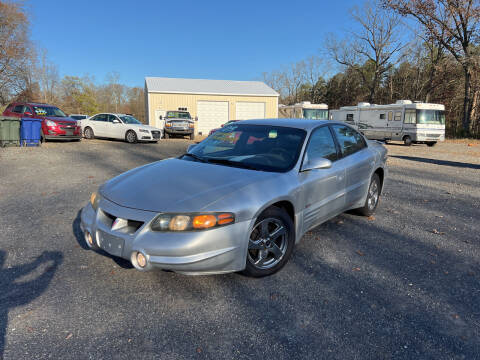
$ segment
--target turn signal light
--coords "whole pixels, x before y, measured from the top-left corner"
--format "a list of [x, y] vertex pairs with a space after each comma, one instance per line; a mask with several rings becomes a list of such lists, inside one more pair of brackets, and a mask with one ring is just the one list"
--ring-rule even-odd
[[229, 213], [224, 213], [226, 214], [220, 214], [217, 216], [218, 220], [218, 224], [220, 225], [224, 225], [235, 222], [234, 221], [234, 217], [233, 215]]
[[198, 215], [200, 216], [195, 216], [193, 219], [193, 228], [198, 229], [204, 229], [213, 227], [216, 225], [217, 221], [216, 217], [213, 215]]
[[193, 231], [204, 230], [235, 223], [235, 215], [232, 213], [212, 213], [200, 214], [196, 213], [190, 214], [175, 214], [163, 213], [165, 214], [160, 214], [151, 222], [151, 229], [154, 231]]

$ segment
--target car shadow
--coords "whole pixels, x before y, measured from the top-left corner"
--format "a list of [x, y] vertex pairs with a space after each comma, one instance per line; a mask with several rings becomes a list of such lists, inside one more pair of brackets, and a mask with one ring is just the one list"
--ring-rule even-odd
[[[7, 251], [0, 250], [0, 290], [1, 288], [0, 301], [0, 358], [2, 360], [6, 342], [6, 336], [8, 325], [8, 314], [10, 309], [28, 304], [35, 300], [47, 289], [59, 266], [63, 260], [63, 253], [56, 251], [45, 251], [33, 261], [13, 266], [6, 266]], [[28, 277], [30, 279], [25, 281], [19, 280], [24, 277]], [[32, 275], [38, 272], [41, 267], [41, 275]]]
[[[72, 231], [80, 247], [85, 250], [91, 250], [85, 242], [84, 236], [80, 226], [81, 210], [79, 210], [75, 219], [72, 224]], [[134, 269], [133, 265], [128, 260], [111, 255], [100, 248], [99, 250], [95, 251], [97, 253], [111, 259], [120, 267], [124, 269]]]
[[477, 164], [458, 162], [446, 160], [442, 160], [425, 158], [411, 156], [395, 155], [389, 155], [389, 157], [418, 162], [427, 163], [445, 166], [459, 167], [464, 168], [476, 169], [480, 169], [480, 165]]

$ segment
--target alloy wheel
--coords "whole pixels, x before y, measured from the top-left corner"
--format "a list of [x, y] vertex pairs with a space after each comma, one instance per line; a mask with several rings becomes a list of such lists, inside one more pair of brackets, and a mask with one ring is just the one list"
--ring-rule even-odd
[[379, 195], [379, 189], [377, 181], [375, 181], [375, 180], [371, 182], [369, 189], [367, 202], [369, 210], [373, 210], [375, 208], [378, 201]]
[[255, 225], [250, 235], [247, 257], [249, 262], [257, 269], [269, 269], [277, 265], [283, 258], [287, 250], [288, 244], [286, 225], [280, 219], [274, 218], [266, 218]]

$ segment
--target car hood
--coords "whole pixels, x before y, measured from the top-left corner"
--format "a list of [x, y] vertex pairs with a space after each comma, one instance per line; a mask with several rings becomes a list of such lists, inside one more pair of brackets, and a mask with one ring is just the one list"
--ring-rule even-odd
[[168, 159], [153, 163], [131, 170], [112, 179], [101, 187], [100, 192], [107, 199], [121, 206], [148, 211], [161, 212], [191, 212], [200, 211], [209, 205], [234, 192], [257, 181], [275, 177], [275, 173], [250, 170], [225, 166], [177, 159]]

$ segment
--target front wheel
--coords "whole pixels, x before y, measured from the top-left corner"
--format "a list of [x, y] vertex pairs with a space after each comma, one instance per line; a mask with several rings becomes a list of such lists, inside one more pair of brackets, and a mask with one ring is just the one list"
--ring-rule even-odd
[[427, 146], [431, 147], [435, 146], [437, 142], [435, 141], [431, 142], [427, 142]]
[[404, 141], [404, 145], [409, 146], [413, 145], [412, 144], [412, 138], [411, 140], [410, 136], [405, 136], [403, 140]]
[[295, 234], [293, 222], [289, 215], [283, 209], [276, 207], [271, 207], [263, 212], [257, 219], [249, 238], [246, 263], [246, 267], [243, 273], [252, 277], [261, 277], [270, 275], [278, 271], [285, 265], [292, 253], [295, 242]]
[[378, 204], [380, 193], [381, 186], [380, 181], [378, 174], [373, 174], [368, 190], [367, 197], [364, 206], [358, 209], [356, 209], [358, 213], [365, 216], [369, 216], [373, 214]]
[[131, 144], [136, 143], [137, 141], [137, 137], [136, 133], [132, 130], [127, 131], [127, 132], [125, 137], [127, 142]]

